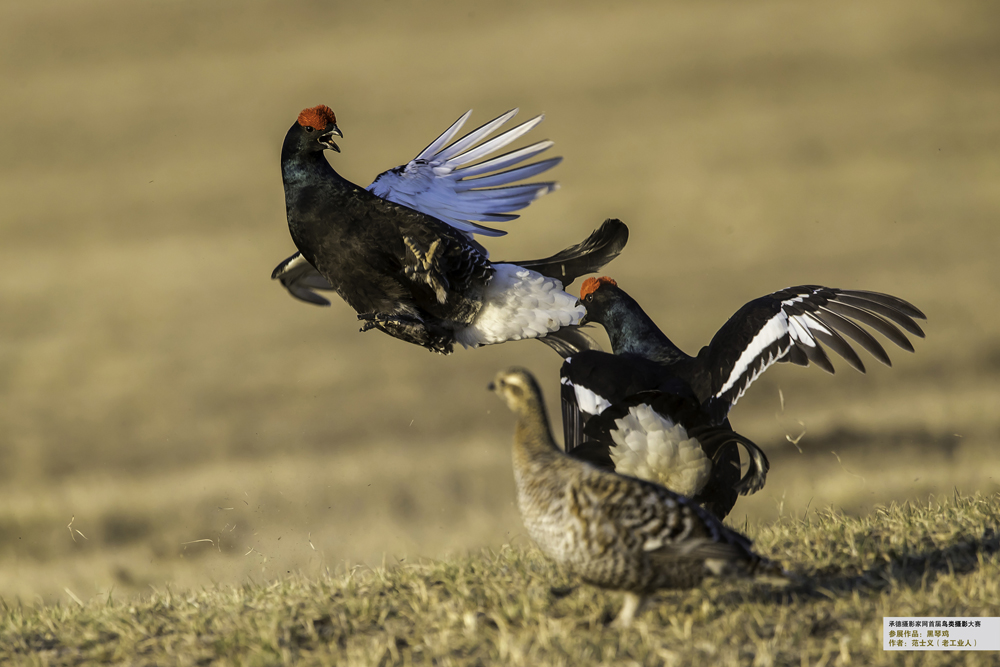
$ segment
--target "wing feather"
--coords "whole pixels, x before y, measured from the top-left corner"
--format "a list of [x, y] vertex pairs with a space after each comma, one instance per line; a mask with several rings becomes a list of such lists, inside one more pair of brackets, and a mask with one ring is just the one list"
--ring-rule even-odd
[[723, 418], [755, 379], [776, 361], [788, 361], [801, 365], [811, 362], [831, 373], [835, 372], [824, 347], [841, 356], [851, 366], [864, 374], [865, 367], [860, 357], [845, 337], [850, 338], [882, 363], [892, 365], [889, 356], [872, 334], [860, 325], [868, 326], [905, 350], [913, 351], [913, 346], [896, 325], [910, 333], [922, 337], [923, 333], [913, 318], [924, 318], [923, 313], [903, 299], [875, 292], [841, 290], [812, 285], [805, 285], [785, 289], [749, 302], [733, 316], [699, 355], [699, 359], [712, 375], [710, 390], [705, 401], [715, 418]]
[[330, 306], [330, 301], [313, 291], [317, 289], [322, 290], [334, 290], [332, 284], [309, 263], [301, 254], [297, 252], [279, 264], [272, 272], [272, 279], [278, 279], [292, 296], [306, 302], [322, 306]]
[[461, 117], [410, 162], [380, 174], [368, 189], [378, 196], [435, 217], [468, 235], [502, 236], [506, 232], [477, 223], [508, 222], [517, 218], [512, 212], [525, 208], [537, 198], [555, 190], [557, 185], [553, 182], [531, 183], [517, 183], [547, 171], [559, 163], [562, 158], [553, 158], [530, 164], [521, 164], [551, 147], [553, 142], [543, 141], [479, 162], [491, 154], [523, 136], [543, 120], [543, 116], [538, 116], [494, 137], [488, 138], [518, 112], [513, 108], [448, 145], [468, 117], [470, 112]]

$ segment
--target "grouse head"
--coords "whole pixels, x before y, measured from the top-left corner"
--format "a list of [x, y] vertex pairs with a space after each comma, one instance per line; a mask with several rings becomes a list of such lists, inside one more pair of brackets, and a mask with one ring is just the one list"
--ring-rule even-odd
[[588, 322], [603, 322], [602, 316], [612, 298], [612, 293], [619, 291], [615, 280], [606, 276], [596, 278], [587, 278], [581, 287], [580, 300], [587, 310], [585, 317], [581, 320], [581, 324]]
[[487, 387], [499, 396], [515, 414], [521, 415], [527, 412], [530, 406], [539, 401], [540, 391], [533, 377], [526, 369], [516, 367], [511, 368], [498, 372], [493, 381]]
[[330, 107], [322, 105], [304, 109], [299, 115], [296, 124], [289, 130], [289, 135], [297, 134], [300, 148], [305, 151], [321, 151], [327, 149], [340, 152], [340, 148], [333, 140], [334, 135], [343, 138], [343, 134], [336, 124], [336, 116]]

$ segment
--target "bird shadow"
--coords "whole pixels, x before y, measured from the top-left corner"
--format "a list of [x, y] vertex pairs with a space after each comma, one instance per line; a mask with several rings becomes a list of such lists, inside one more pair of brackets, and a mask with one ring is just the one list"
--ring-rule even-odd
[[[749, 582], [750, 587], [730, 588], [711, 595], [715, 603], [721, 606], [736, 606], [749, 601], [766, 605], [789, 606], [813, 600], [834, 600], [854, 594], [864, 597], [874, 597], [887, 590], [895, 588], [919, 589], [933, 583], [941, 575], [968, 574], [978, 569], [984, 560], [1000, 552], [1000, 534], [988, 527], [980, 536], [963, 535], [946, 547], [904, 551], [886, 550], [881, 556], [881, 561], [867, 568], [833, 565], [812, 570], [797, 570], [791, 565], [785, 583], [776, 583], [772, 580]], [[839, 622], [835, 616], [820, 609], [806, 613], [811, 635], [824, 635], [838, 630]], [[662, 590], [651, 603], [653, 607], [673, 604], [675, 609], [684, 608], [683, 591]], [[550, 604], [554, 605], [580, 588], [578, 583], [563, 582], [548, 588]], [[597, 620], [598, 626], [608, 626], [615, 616], [617, 607], [611, 602]], [[716, 586], [727, 586], [726, 582], [716, 581]], [[590, 628], [591, 620], [580, 624]]]
[[[942, 575], [968, 574], [980, 568], [982, 560], [1000, 552], [1000, 535], [992, 528], [987, 528], [980, 536], [960, 536], [955, 543], [942, 548], [929, 548], [917, 551], [901, 551], [887, 550], [881, 556], [881, 561], [870, 567], [861, 569], [851, 567], [829, 566], [810, 571], [795, 571], [793, 565], [786, 585], [754, 584], [753, 597], [755, 601], [783, 605], [806, 599], [834, 598], [855, 593], [861, 596], [873, 596], [891, 588], [921, 588], [933, 583]], [[745, 597], [746, 593], [730, 591], [720, 596], [720, 602], [732, 603]]]

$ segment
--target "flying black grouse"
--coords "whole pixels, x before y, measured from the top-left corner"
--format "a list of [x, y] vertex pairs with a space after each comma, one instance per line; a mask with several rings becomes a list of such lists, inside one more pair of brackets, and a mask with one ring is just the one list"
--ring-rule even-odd
[[[510, 112], [442, 150], [469, 114], [460, 119], [407, 166], [384, 173], [366, 190], [337, 175], [323, 154], [324, 150], [340, 151], [332, 137], [342, 136], [332, 109], [323, 105], [303, 110], [286, 135], [281, 156], [289, 231], [301, 254], [285, 261], [273, 272], [294, 295], [311, 302], [324, 302], [312, 289], [333, 289], [358, 312], [365, 331], [373, 328], [439, 353], [451, 353], [455, 341], [466, 347], [548, 335], [579, 323], [586, 310], [561, 288], [581, 275], [593, 272], [618, 255], [627, 241], [628, 228], [618, 220], [608, 220], [583, 242], [542, 260], [490, 263], [486, 250], [472, 239], [473, 233], [503, 234], [472, 222], [511, 219], [504, 211], [517, 210], [553, 187], [551, 183], [492, 188], [541, 172], [555, 164], [550, 160], [479, 178], [472, 178], [515, 164], [547, 148], [552, 142], [540, 143], [461, 170], [454, 168], [483, 157], [536, 125], [540, 117], [472, 149], [467, 150], [514, 114]], [[578, 339], [566, 344], [571, 351]]]
[[[639, 473], [665, 475], [675, 466], [661, 453], [664, 448], [679, 460], [695, 462], [684, 490], [722, 517], [730, 511], [740, 493], [751, 493], [763, 486], [768, 462], [757, 446], [729, 430], [728, 413], [752, 382], [774, 362], [790, 362], [804, 366], [812, 362], [831, 373], [835, 371], [821, 344], [825, 344], [859, 371], [864, 372], [862, 360], [843, 336], [848, 336], [882, 362], [891, 366], [887, 353], [874, 337], [856, 323], [865, 324], [909, 352], [914, 349], [900, 327], [915, 336], [924, 337], [914, 318], [926, 319], [922, 312], [904, 300], [880, 293], [813, 286], [791, 287], [754, 300], [743, 306], [694, 358], [677, 348], [629, 295], [608, 277], [586, 280], [580, 293], [587, 310], [585, 321], [600, 323], [608, 331], [614, 355], [592, 351], [577, 353], [564, 363], [561, 373], [565, 441], [567, 452], [581, 446], [580, 455], [606, 466], [630, 465]], [[722, 428], [728, 439], [697, 437], [692, 429]], [[745, 446], [751, 467], [741, 479], [737, 445]], [[678, 426], [684, 429], [668, 437], [656, 432]], [[656, 444], [657, 438], [668, 441], [670, 445]]]
[[543, 552], [589, 584], [626, 592], [625, 603], [613, 625], [627, 627], [649, 596], [659, 589], [679, 589], [697, 587], [705, 577], [724, 575], [746, 576], [759, 575], [785, 576], [780, 566], [755, 554], [749, 539], [730, 529], [691, 500], [659, 484], [603, 470], [561, 453], [553, 441], [540, 391], [532, 375], [523, 369], [514, 368], [498, 373], [491, 387], [518, 417], [513, 448], [513, 461], [519, 511], [529, 534]]
[[[510, 168], [543, 152], [553, 145], [552, 140], [541, 141], [472, 166], [468, 165], [504, 147], [524, 135], [544, 119], [540, 115], [480, 144], [519, 112], [516, 107], [445, 147], [460, 130], [472, 112], [468, 111], [408, 163], [381, 173], [367, 189], [382, 198], [408, 206], [444, 221], [469, 235], [503, 236], [506, 232], [481, 225], [477, 222], [506, 222], [520, 217], [510, 212], [524, 208], [537, 198], [557, 189], [557, 183], [545, 182], [511, 185], [516, 182], [534, 176], [559, 164], [563, 158], [557, 157], [514, 168]], [[312, 290], [334, 290], [333, 286], [302, 257], [297, 251], [277, 266], [272, 275], [296, 298], [319, 305], [330, 305], [329, 301]], [[329, 148], [340, 152], [335, 144]]]

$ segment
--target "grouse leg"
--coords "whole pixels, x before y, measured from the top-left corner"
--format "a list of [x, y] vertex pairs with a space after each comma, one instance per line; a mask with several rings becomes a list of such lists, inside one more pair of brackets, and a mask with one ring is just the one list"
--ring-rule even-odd
[[450, 334], [439, 327], [431, 327], [419, 319], [386, 314], [382, 313], [371, 312], [358, 315], [358, 319], [364, 321], [360, 331], [365, 332], [372, 329], [377, 329], [389, 335], [413, 344], [417, 344], [440, 354], [450, 354], [453, 350]]
[[617, 617], [611, 622], [611, 627], [616, 628], [626, 628], [630, 627], [635, 615], [640, 612], [649, 597], [631, 592], [626, 592], [623, 606]]
[[426, 284], [434, 291], [437, 301], [443, 305], [447, 299], [449, 284], [447, 280], [438, 270], [435, 265], [435, 256], [440, 247], [441, 240], [437, 239], [430, 245], [426, 252], [422, 251], [410, 237], [404, 237], [403, 241], [416, 260], [416, 265], [405, 266], [405, 275], [409, 278]]

